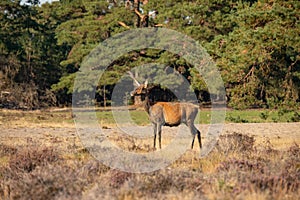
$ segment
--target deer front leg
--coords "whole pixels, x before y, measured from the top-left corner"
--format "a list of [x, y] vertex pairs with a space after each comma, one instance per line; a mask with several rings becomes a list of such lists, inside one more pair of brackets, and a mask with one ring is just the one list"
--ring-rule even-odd
[[153, 147], [155, 151], [156, 149], [156, 138], [157, 128], [157, 124], [153, 124], [154, 136], [154, 142], [153, 145], [154, 143]]
[[162, 126], [160, 125], [158, 125], [157, 130], [159, 138], [159, 147], [161, 150], [161, 132]]

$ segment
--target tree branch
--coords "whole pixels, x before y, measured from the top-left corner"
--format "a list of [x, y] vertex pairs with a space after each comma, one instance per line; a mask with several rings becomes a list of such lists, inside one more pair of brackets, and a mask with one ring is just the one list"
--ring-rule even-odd
[[248, 79], [248, 77], [252, 75], [254, 72], [255, 68], [253, 65], [252, 67], [249, 71], [243, 78], [238, 81], [241, 82], [241, 80], [244, 80], [245, 83], [246, 79]]

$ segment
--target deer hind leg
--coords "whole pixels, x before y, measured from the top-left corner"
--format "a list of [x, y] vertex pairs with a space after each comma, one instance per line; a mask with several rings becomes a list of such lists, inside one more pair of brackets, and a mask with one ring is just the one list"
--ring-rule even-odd
[[191, 149], [193, 149], [195, 137], [197, 135], [198, 140], [200, 149], [202, 148], [201, 138], [201, 134], [199, 130], [197, 129], [193, 123], [188, 123], [187, 125], [189, 128], [192, 135], [192, 140]]
[[192, 145], [191, 143], [191, 149], [193, 149], [195, 136], [193, 133]]
[[202, 148], [201, 135], [200, 131], [198, 130], [197, 129], [197, 134], [200, 150]]

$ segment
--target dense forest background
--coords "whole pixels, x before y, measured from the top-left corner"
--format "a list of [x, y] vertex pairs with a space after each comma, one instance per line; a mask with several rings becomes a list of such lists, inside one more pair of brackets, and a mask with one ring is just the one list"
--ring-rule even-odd
[[[300, 2], [296, 0], [244, 0], [191, 0], [187, 1], [177, 0], [120, 1], [92, 0], [62, 0], [40, 5], [38, 0], [27, 0], [25, 4], [17, 0], [1, 0], [0, 5], [0, 107], [26, 109], [36, 109], [44, 107], [70, 105], [73, 89], [74, 78], [85, 56], [102, 41], [114, 35], [130, 29], [142, 27], [165, 27], [187, 35], [198, 41], [207, 51], [211, 55], [220, 71], [225, 84], [228, 101], [228, 106], [241, 109], [250, 108], [278, 108], [284, 106], [291, 108], [299, 107], [300, 100]], [[132, 68], [141, 65], [155, 62], [167, 64], [188, 79], [197, 94], [203, 94], [207, 89], [204, 82], [191, 66], [181, 58], [166, 51], [147, 49], [131, 52], [111, 64], [99, 84], [97, 90], [97, 98], [100, 104], [109, 104], [112, 89], [122, 75]], [[136, 78], [142, 80], [143, 74]]]

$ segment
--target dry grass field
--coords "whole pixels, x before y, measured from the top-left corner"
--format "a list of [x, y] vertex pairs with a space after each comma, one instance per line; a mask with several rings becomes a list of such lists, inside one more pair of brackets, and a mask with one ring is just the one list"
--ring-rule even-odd
[[[150, 173], [129, 173], [110, 168], [95, 160], [83, 146], [76, 132], [70, 112], [46, 112], [36, 111], [32, 112], [10, 111], [1, 110], [0, 115], [0, 199], [122, 199], [126, 200], [137, 199], [289, 199], [300, 199], [300, 123], [226, 123], [217, 145], [207, 157], [199, 159], [199, 147], [188, 151], [176, 161], [166, 168]], [[146, 153], [152, 151], [152, 137], [141, 140], [119, 134], [120, 130], [114, 126], [102, 124], [105, 132], [109, 134], [109, 138], [122, 148], [129, 151]], [[162, 144], [164, 148], [176, 134], [176, 128], [163, 127]], [[204, 144], [207, 130], [209, 125], [205, 124], [197, 125], [202, 133]], [[149, 132], [153, 131], [149, 127]]]

